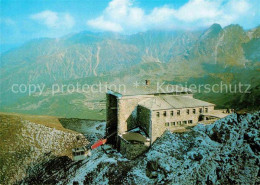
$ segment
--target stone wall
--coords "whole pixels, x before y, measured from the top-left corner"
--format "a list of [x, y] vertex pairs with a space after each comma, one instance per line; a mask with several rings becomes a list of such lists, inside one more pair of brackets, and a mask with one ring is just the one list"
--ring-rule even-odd
[[[106, 134], [107, 136], [117, 131], [117, 125], [118, 121], [117, 119], [118, 115], [117, 108], [118, 105], [117, 98], [115, 95], [110, 94], [106, 94], [106, 96], [107, 104], [106, 102], [107, 108], [107, 112], [106, 129]], [[116, 138], [117, 137], [113, 136], [108, 139], [108, 143], [113, 144], [117, 143], [116, 142]]]
[[[209, 106], [211, 107], [203, 107], [191, 108], [176, 109], [164, 110], [156, 111], [152, 111], [152, 133], [151, 142], [153, 142], [164, 133], [165, 130], [175, 131], [178, 130], [183, 129], [188, 126], [193, 126], [197, 124], [199, 120], [200, 112], [200, 108], [202, 109], [202, 112], [204, 112], [206, 108], [208, 108], [208, 112], [214, 110], [214, 106]], [[177, 110], [180, 110], [180, 115], [177, 115]], [[160, 116], [158, 117], [157, 115], [159, 111]], [[187, 113], [187, 109], [189, 109], [189, 114]], [[193, 109], [195, 109], [195, 114], [193, 113]], [[166, 116], [163, 115], [166, 110]], [[171, 111], [173, 111], [173, 116], [171, 115]], [[191, 122], [188, 121], [193, 121]]]
[[214, 110], [214, 106], [209, 106], [208, 108], [208, 112], [210, 112]]
[[139, 102], [147, 98], [149, 98], [152, 96], [133, 96], [131, 97], [123, 97], [118, 100], [118, 134], [121, 134], [129, 130], [138, 126], [137, 121], [137, 107]]
[[151, 135], [151, 110], [148, 109], [144, 107], [140, 106], [138, 106], [138, 121], [139, 127], [141, 127], [150, 138]]

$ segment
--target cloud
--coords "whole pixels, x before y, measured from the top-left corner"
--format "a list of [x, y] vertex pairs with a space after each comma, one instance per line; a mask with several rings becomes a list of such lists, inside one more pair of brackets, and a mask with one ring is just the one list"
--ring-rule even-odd
[[47, 10], [31, 15], [30, 18], [38, 22], [38, 23], [46, 25], [49, 28], [71, 28], [73, 27], [75, 22], [74, 23], [74, 18], [68, 13], [59, 13], [48, 10]]
[[110, 2], [108, 6], [104, 11], [102, 15], [94, 19], [87, 21], [87, 24], [95, 29], [102, 30], [120, 32], [124, 31], [126, 29], [134, 29], [139, 27], [143, 25], [144, 12], [141, 8], [133, 7], [132, 1], [128, 0], [114, 0]]
[[103, 16], [102, 16], [100, 17], [99, 17], [95, 19], [88, 21], [88, 24], [93, 27], [97, 29], [104, 30], [108, 31], [119, 32], [123, 31], [123, 29], [120, 25], [120, 24], [108, 21], [105, 21]]
[[180, 20], [187, 22], [190, 22], [202, 19], [213, 19], [221, 14], [220, 5], [220, 1], [215, 1], [197, 0], [192, 0], [187, 3], [178, 10], [176, 12], [175, 17]]
[[215, 23], [219, 23], [223, 26], [234, 23], [242, 23], [242, 19], [248, 18], [255, 19], [254, 15], [258, 13], [260, 8], [255, 8], [251, 5], [257, 0], [217, 0], [213, 1], [209, 0], [190, 0], [177, 9], [172, 8], [166, 5], [160, 7], [156, 7], [148, 13], [145, 13], [145, 10], [139, 7], [135, 6], [133, 0], [112, 0], [105, 9], [100, 16], [87, 21], [87, 24], [94, 29], [103, 31], [126, 32], [133, 32], [144, 31], [150, 29], [188, 29], [192, 28], [194, 29], [207, 26]]
[[6, 17], [8, 18], [0, 17], [0, 24], [2, 24], [10, 26], [17, 24], [16, 23], [13, 19]]

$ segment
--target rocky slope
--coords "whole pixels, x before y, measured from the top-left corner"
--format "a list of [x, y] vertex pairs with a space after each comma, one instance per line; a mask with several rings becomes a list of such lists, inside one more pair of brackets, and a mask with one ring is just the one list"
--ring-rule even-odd
[[184, 133], [175, 133], [165, 132], [163, 136], [155, 142], [149, 151], [145, 154], [132, 161], [126, 159], [116, 152], [108, 154], [104, 153], [104, 151], [100, 149], [93, 151], [91, 156], [82, 162], [76, 163], [66, 162], [66, 159], [59, 159], [56, 163], [64, 161], [59, 173], [48, 163], [43, 164], [41, 168], [28, 175], [22, 182], [25, 184], [40, 184], [44, 182], [44, 178], [48, 173], [48, 183], [61, 184], [160, 184], [260, 184], [259, 171], [260, 147], [259, 138], [260, 112], [243, 115], [233, 114], [217, 121], [211, 125], [204, 125], [200, 124], [194, 127], [190, 132]]
[[[54, 126], [48, 123], [48, 127], [46, 124], [40, 124], [29, 121], [22, 116], [16, 115], [7, 115], [0, 113], [0, 118], [0, 184], [11, 184], [22, 179], [27, 175], [26, 171], [27, 171], [31, 168], [35, 168], [36, 165], [45, 161], [49, 161], [50, 159], [54, 159], [59, 156], [71, 156], [71, 149], [80, 146], [86, 145], [88, 142], [83, 135], [72, 131], [67, 130], [58, 125], [59, 126]], [[36, 117], [34, 115], [34, 120]], [[68, 158], [69, 162], [71, 160]], [[37, 119], [43, 118], [43, 117]]]
[[[133, 183], [144, 182], [149, 183], [168, 183], [191, 184], [259, 184], [259, 154], [260, 150], [259, 135], [259, 112], [255, 114], [243, 116], [234, 114], [226, 118], [217, 121], [212, 125], [197, 125], [190, 133], [178, 135], [167, 133], [154, 145], [151, 151], [146, 154], [146, 160], [142, 160], [130, 173], [128, 179]], [[132, 173], [134, 178], [130, 177]]]

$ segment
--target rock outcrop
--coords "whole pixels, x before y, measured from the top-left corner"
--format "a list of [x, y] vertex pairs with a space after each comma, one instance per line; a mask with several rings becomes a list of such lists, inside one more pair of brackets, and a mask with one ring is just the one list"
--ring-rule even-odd
[[165, 183], [192, 184], [259, 184], [259, 153], [260, 149], [259, 136], [259, 112], [254, 114], [242, 115], [233, 114], [223, 119], [217, 121], [211, 125], [199, 125], [195, 127], [188, 133], [174, 134], [167, 132], [155, 143], [150, 151], [146, 155], [145, 160], [141, 160], [139, 164], [129, 174], [129, 182], [134, 183], [146, 182], [147, 184], [156, 183], [162, 184]]
[[[112, 153], [106, 153], [101, 149], [93, 150], [91, 156], [85, 160], [79, 163], [72, 164], [67, 173], [51, 176], [52, 180], [59, 181], [58, 184], [155, 184], [260, 184], [259, 171], [259, 154], [260, 150], [259, 135], [260, 112], [244, 115], [232, 114], [225, 118], [221, 119], [210, 125], [204, 125], [200, 124], [194, 127], [190, 132], [182, 133], [175, 133], [165, 132], [163, 136], [155, 142], [148, 152], [134, 160], [128, 160], [122, 157], [122, 155], [116, 152]], [[25, 182], [31, 182], [29, 176]]]

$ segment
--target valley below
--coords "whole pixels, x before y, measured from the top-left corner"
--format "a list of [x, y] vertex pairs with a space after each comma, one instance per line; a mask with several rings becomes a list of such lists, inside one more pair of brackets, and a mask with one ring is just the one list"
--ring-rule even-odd
[[[37, 115], [48, 115], [62, 117], [73, 118], [105, 120], [105, 88], [100, 92], [86, 92], [82, 90], [76, 91], [69, 87], [75, 87], [79, 84], [89, 86], [102, 84], [119, 85], [117, 84], [132, 85], [136, 82], [143, 83], [148, 79], [153, 83], [159, 83], [189, 85], [209, 85], [216, 90], [221, 90], [221, 83], [232, 86], [228, 91], [218, 92], [208, 91], [194, 92], [195, 96], [215, 104], [220, 108], [233, 108], [246, 111], [259, 110], [260, 93], [260, 77], [259, 72], [260, 30], [259, 26], [250, 30], [244, 30], [240, 25], [230, 25], [223, 28], [218, 24], [214, 24], [207, 29], [198, 31], [150, 31], [129, 35], [121, 35], [110, 33], [102, 33], [82, 32], [62, 37], [58, 39], [45, 38], [33, 40], [17, 48], [1, 53], [0, 74], [0, 112], [13, 112]], [[243, 84], [245, 91], [246, 85], [250, 86], [249, 93], [234, 92], [235, 85]], [[45, 88], [41, 93], [39, 89], [30, 93], [25, 88], [31, 85], [38, 85]], [[53, 91], [52, 86], [62, 86], [66, 86], [65, 91]]]

